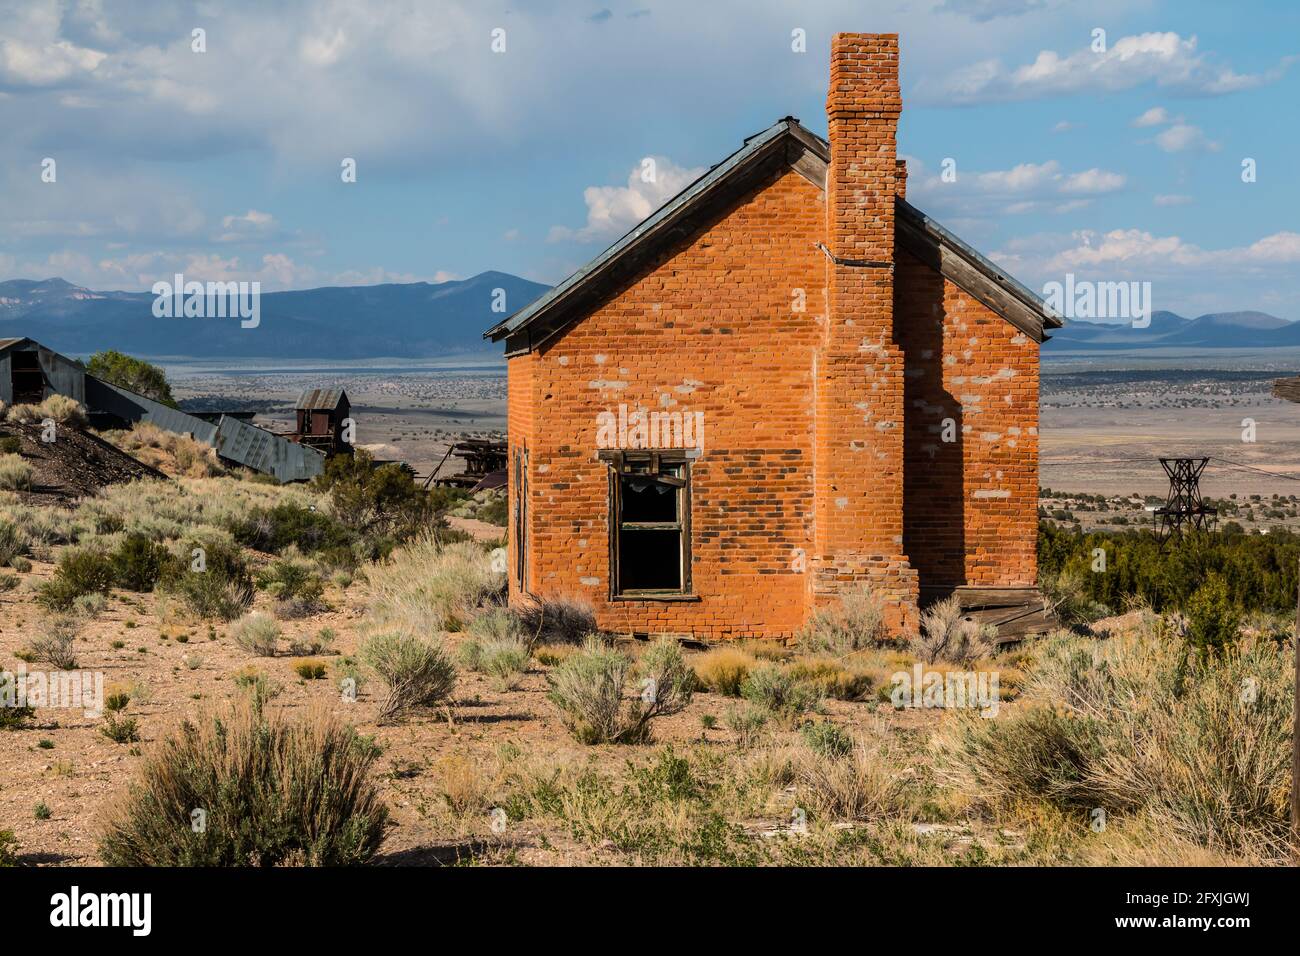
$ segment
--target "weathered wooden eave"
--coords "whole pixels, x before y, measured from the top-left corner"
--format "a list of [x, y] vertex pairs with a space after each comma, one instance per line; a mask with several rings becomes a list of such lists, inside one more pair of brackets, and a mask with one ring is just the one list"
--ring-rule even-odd
[[1039, 344], [1046, 340], [1045, 328], [1061, 328], [1061, 321], [1050, 314], [1040, 298], [904, 199], [897, 199], [896, 204], [896, 242], [909, 253], [947, 278]]

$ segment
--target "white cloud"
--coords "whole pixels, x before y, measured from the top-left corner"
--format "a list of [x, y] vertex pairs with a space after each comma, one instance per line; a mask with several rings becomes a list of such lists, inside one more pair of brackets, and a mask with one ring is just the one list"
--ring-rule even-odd
[[1286, 275], [1300, 262], [1300, 233], [1289, 231], [1273, 233], [1245, 246], [1206, 249], [1174, 235], [1160, 236], [1141, 229], [1118, 229], [1103, 233], [1086, 230], [1074, 232], [1065, 237], [1027, 237], [1014, 241], [994, 255], [995, 260], [1026, 275], [1058, 275], [1068, 272], [1124, 278], [1189, 278], [1193, 276], [1244, 277], [1267, 274]]
[[1155, 143], [1166, 152], [1180, 152], [1192, 150], [1203, 151], [1216, 151], [1220, 149], [1220, 144], [1209, 139], [1200, 128], [1190, 124], [1178, 122], [1164, 130], [1155, 137]]
[[1165, 107], [1152, 107], [1139, 116], [1134, 119], [1130, 125], [1141, 128], [1166, 124], [1172, 120]]
[[1183, 194], [1158, 194], [1153, 197], [1153, 201], [1156, 206], [1169, 207], [1189, 204], [1193, 201], [1193, 197]]
[[1121, 174], [1096, 168], [1066, 176], [1060, 187], [1062, 193], [1076, 193], [1097, 194], [1113, 192], [1123, 188], [1127, 178]]
[[1005, 170], [966, 172], [958, 165], [956, 181], [946, 183], [940, 173], [931, 172], [917, 159], [909, 158], [909, 193], [926, 209], [955, 223], [961, 220], [1023, 214], [1042, 211], [1057, 214], [1072, 212], [1085, 207], [1096, 197], [1122, 190], [1128, 181], [1123, 174], [1098, 167], [1072, 173], [1064, 171], [1059, 161], [1051, 160], [1041, 163], [1022, 163]]
[[216, 237], [217, 242], [236, 242], [256, 240], [264, 240], [274, 234], [279, 226], [272, 214], [250, 208], [246, 213], [239, 215], [228, 215], [222, 218], [222, 226], [226, 231]]
[[1076, 128], [1080, 125], [1066, 120], [1061, 120], [1052, 127], [1052, 132], [1057, 133], [1066, 132]]
[[649, 157], [653, 162], [653, 176], [647, 176], [644, 161], [635, 165], [629, 174], [626, 186], [588, 186], [583, 194], [587, 209], [587, 224], [579, 230], [557, 225], [552, 227], [547, 241], [606, 241], [618, 238], [639, 223], [701, 175], [704, 168], [683, 168], [665, 157]]
[[1257, 87], [1279, 79], [1291, 62], [1290, 57], [1264, 73], [1240, 74], [1198, 51], [1196, 36], [1185, 38], [1174, 32], [1153, 32], [1119, 38], [1099, 54], [1089, 47], [1064, 55], [1052, 50], [1042, 50], [1032, 62], [1010, 69], [996, 58], [974, 63], [940, 80], [918, 84], [931, 99], [962, 103], [1004, 100], [1016, 100], [1086, 92], [1116, 92], [1149, 83], [1183, 94], [1220, 95]]

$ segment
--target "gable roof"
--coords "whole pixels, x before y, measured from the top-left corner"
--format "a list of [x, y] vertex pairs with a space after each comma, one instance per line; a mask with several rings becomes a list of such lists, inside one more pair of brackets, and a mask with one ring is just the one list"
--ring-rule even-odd
[[343, 388], [332, 388], [330, 389], [309, 389], [302, 392], [295, 406], [296, 410], [336, 410], [347, 397]]
[[[607, 293], [636, 275], [643, 264], [668, 245], [689, 235], [714, 212], [740, 196], [763, 175], [786, 165], [823, 190], [830, 157], [830, 144], [800, 124], [795, 117], [786, 117], [745, 141], [741, 148], [707, 171], [598, 256], [531, 303], [486, 331], [483, 336], [495, 342], [505, 339], [507, 357], [532, 351], [600, 302]], [[1044, 329], [1060, 327], [1061, 322], [1047, 311], [1042, 299], [925, 214], [901, 199], [896, 201], [896, 241], [901, 238], [906, 249], [935, 268], [1036, 341], [1045, 340]]]

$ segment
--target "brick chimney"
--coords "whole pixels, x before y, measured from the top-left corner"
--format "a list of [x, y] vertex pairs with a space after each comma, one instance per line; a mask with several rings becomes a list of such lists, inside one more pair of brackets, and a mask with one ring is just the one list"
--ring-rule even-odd
[[897, 34], [836, 34], [832, 42], [827, 108], [831, 159], [827, 180], [827, 283], [829, 308], [817, 361], [813, 595], [815, 605], [831, 602], [843, 588], [867, 579], [889, 606], [889, 617], [894, 627], [911, 628], [916, 622], [917, 576], [903, 553], [903, 354], [895, 342], [893, 323], [894, 201], [904, 184], [896, 158], [896, 129], [901, 108]]

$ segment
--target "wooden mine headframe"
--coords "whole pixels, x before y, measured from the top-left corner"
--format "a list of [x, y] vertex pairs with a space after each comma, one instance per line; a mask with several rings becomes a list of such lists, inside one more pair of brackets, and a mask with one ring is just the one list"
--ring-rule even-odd
[[1199, 477], [1208, 463], [1209, 458], [1161, 458], [1160, 463], [1170, 478], [1170, 488], [1165, 506], [1155, 511], [1160, 523], [1157, 533], [1162, 543], [1180, 532], [1185, 525], [1197, 530], [1208, 530], [1213, 526], [1218, 510], [1204, 503], [1199, 488]]

